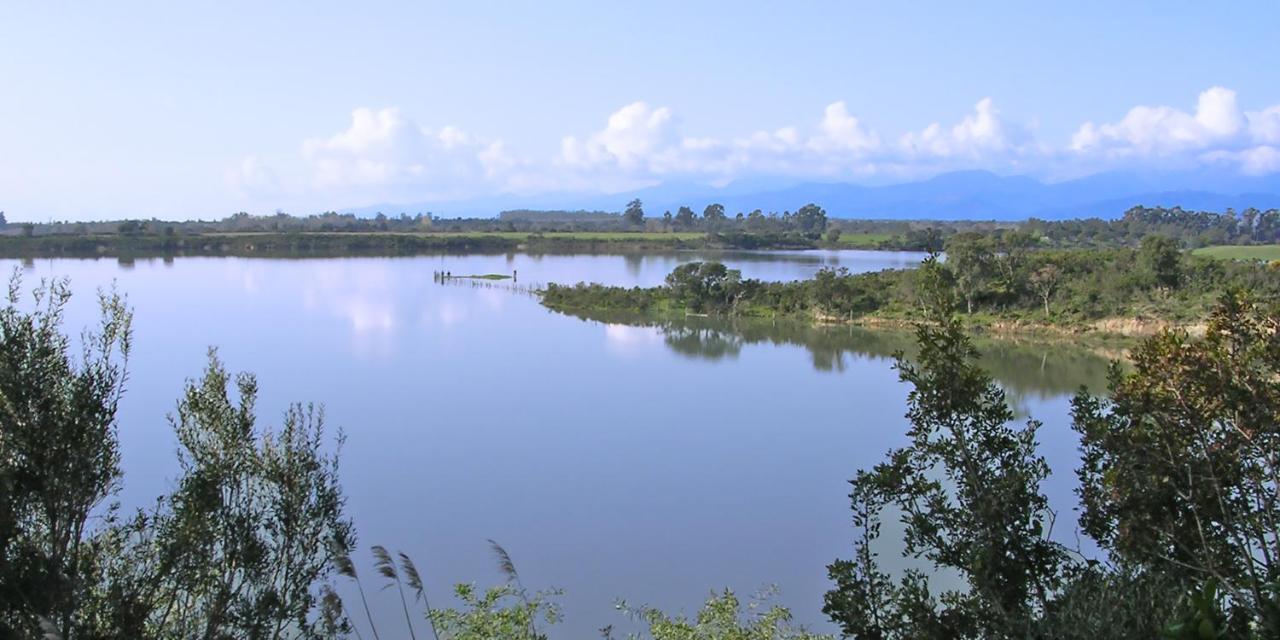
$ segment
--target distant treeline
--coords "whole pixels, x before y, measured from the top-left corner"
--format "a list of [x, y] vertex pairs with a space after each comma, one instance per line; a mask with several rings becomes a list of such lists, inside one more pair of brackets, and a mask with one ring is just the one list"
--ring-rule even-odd
[[0, 236], [0, 257], [108, 257], [133, 258], [175, 256], [229, 256], [289, 258], [298, 257], [393, 256], [431, 253], [503, 253], [517, 250], [518, 241], [501, 236], [353, 233], [213, 233], [197, 235], [132, 235], [106, 234], [22, 236]]
[[560, 223], [589, 222], [595, 223], [620, 221], [621, 214], [602, 211], [570, 210], [534, 210], [520, 209], [500, 212], [498, 218], [500, 222]]
[[1137, 206], [1128, 210], [1117, 220], [1088, 219], [1055, 221], [1029, 220], [1018, 228], [1038, 235], [1054, 246], [1136, 246], [1144, 237], [1155, 234], [1175, 238], [1183, 247], [1192, 248], [1206, 246], [1238, 244], [1280, 244], [1280, 209], [1261, 210], [1249, 208], [1239, 212], [1229, 209], [1221, 213], [1185, 210], [1179, 207], [1166, 208]]
[[[1132, 247], [1153, 233], [1169, 237], [1185, 248], [1220, 245], [1280, 243], [1280, 209], [1213, 212], [1135, 206], [1113, 221], [1099, 218], [1053, 221], [1034, 219], [1022, 221], [846, 220], [832, 218], [816, 203], [782, 213], [757, 210], [731, 214], [718, 204], [707, 205], [700, 214], [686, 206], [651, 216], [636, 199], [621, 212], [507, 210], [495, 218], [441, 218], [428, 214], [362, 217], [332, 212], [300, 217], [281, 213], [262, 217], [241, 212], [217, 221], [187, 221], [137, 220], [6, 224], [0, 212], [0, 238], [13, 238], [0, 247], [7, 255], [79, 255], [105, 252], [113, 255], [125, 252], [235, 253], [263, 243], [228, 241], [226, 236], [244, 234], [275, 234], [270, 247], [285, 247], [283, 255], [290, 255], [302, 246], [310, 256], [350, 250], [359, 255], [383, 251], [389, 255], [440, 250], [514, 250], [524, 239], [385, 241], [296, 240], [303, 234], [395, 234], [425, 236], [440, 234], [547, 234], [537, 242], [547, 249], [582, 249], [582, 238], [551, 242], [552, 234], [684, 234], [681, 238], [648, 237], [643, 240], [656, 248], [780, 248], [851, 247], [893, 250], [939, 251], [952, 236], [967, 234], [998, 236], [1015, 232], [1030, 234], [1044, 248]], [[692, 240], [689, 234], [707, 234], [704, 240]], [[632, 249], [646, 248], [644, 244], [627, 244]], [[30, 240], [60, 238], [39, 243]], [[112, 237], [133, 239], [125, 243]]]

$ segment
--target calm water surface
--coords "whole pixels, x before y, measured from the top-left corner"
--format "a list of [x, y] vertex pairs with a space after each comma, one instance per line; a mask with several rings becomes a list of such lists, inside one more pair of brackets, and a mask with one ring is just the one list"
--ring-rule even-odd
[[[500, 579], [485, 540], [497, 539], [511, 552], [528, 587], [563, 587], [565, 620], [555, 637], [592, 639], [605, 624], [628, 625], [612, 606], [617, 599], [691, 612], [712, 589], [731, 587], [746, 595], [773, 583], [801, 623], [831, 631], [820, 610], [827, 562], [849, 553], [852, 538], [845, 481], [903, 441], [906, 388], [898, 383], [889, 354], [910, 345], [909, 336], [852, 329], [752, 323], [636, 324], [585, 319], [548, 312], [529, 296], [501, 288], [435, 284], [433, 271], [473, 274], [518, 272], [521, 284], [588, 281], [627, 285], [656, 285], [678, 262], [714, 257], [752, 277], [779, 280], [805, 278], [826, 265], [860, 271], [914, 265], [919, 253], [817, 252], [636, 256], [492, 256], [303, 260], [193, 258], [120, 264], [113, 260], [45, 260], [21, 265], [29, 284], [40, 277], [69, 276], [75, 293], [67, 325], [76, 330], [95, 321], [92, 291], [116, 283], [135, 309], [136, 346], [120, 429], [126, 478], [122, 501], [142, 505], [172, 486], [176, 445], [166, 420], [186, 379], [200, 375], [208, 348], [215, 345], [229, 368], [258, 374], [260, 422], [276, 425], [288, 401], [323, 401], [330, 426], [347, 432], [341, 471], [363, 550], [376, 543], [409, 553], [426, 573], [433, 600], [443, 603], [453, 582], [497, 583]], [[1074, 517], [1069, 508], [1076, 440], [1068, 428], [1067, 399], [1079, 384], [1102, 385], [1106, 362], [1093, 355], [1056, 346], [990, 344], [985, 359], [1019, 408], [1046, 423], [1040, 437], [1056, 474], [1047, 489], [1061, 509], [1059, 533], [1071, 537]], [[389, 593], [374, 598], [389, 626], [402, 615]], [[371, 559], [362, 551], [362, 570], [373, 576]]]

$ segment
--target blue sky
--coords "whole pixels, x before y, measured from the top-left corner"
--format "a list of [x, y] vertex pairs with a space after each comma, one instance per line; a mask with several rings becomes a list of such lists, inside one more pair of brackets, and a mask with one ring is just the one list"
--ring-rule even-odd
[[1280, 169], [1280, 2], [1043, 3], [546, 2], [97, 3], [9, 2], [0, 7], [0, 207], [12, 220], [81, 219], [124, 216], [219, 217], [238, 210], [307, 212], [382, 202], [420, 202], [513, 193], [617, 191], [667, 181], [714, 183], [760, 179], [895, 182], [957, 169], [982, 169], [1054, 180], [1110, 169], [1212, 168], [1265, 175]]

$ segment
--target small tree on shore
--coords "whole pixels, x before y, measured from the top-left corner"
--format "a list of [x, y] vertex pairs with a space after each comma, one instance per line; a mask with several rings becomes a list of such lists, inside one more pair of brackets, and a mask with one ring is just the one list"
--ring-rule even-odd
[[1029, 279], [1033, 289], [1043, 302], [1045, 314], [1047, 318], [1051, 316], [1050, 305], [1050, 300], [1057, 288], [1060, 272], [1057, 266], [1053, 264], [1046, 264], [1032, 273]]

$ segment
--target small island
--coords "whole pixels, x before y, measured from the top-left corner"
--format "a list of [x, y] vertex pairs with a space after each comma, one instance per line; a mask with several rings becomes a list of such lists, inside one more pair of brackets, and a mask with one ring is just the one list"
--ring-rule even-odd
[[1280, 262], [1224, 259], [1183, 250], [1175, 239], [1157, 234], [1144, 237], [1138, 247], [1044, 249], [1045, 239], [1020, 230], [988, 234], [956, 234], [947, 240], [945, 254], [933, 253], [917, 268], [860, 273], [824, 268], [811, 279], [792, 282], [768, 282], [743, 278], [740, 272], [715, 262], [689, 262], [674, 269], [661, 286], [647, 288], [606, 286], [598, 284], [549, 285], [540, 291], [542, 304], [556, 311], [588, 313], [627, 312], [652, 319], [668, 319], [693, 315], [782, 318], [820, 323], [855, 323], [867, 325], [907, 325], [940, 299], [954, 300], [966, 326], [987, 331], [1136, 337], [1150, 335], [1163, 329], [1180, 328], [1199, 333], [1216, 302], [1225, 292], [1248, 291], [1264, 299], [1280, 299]]

